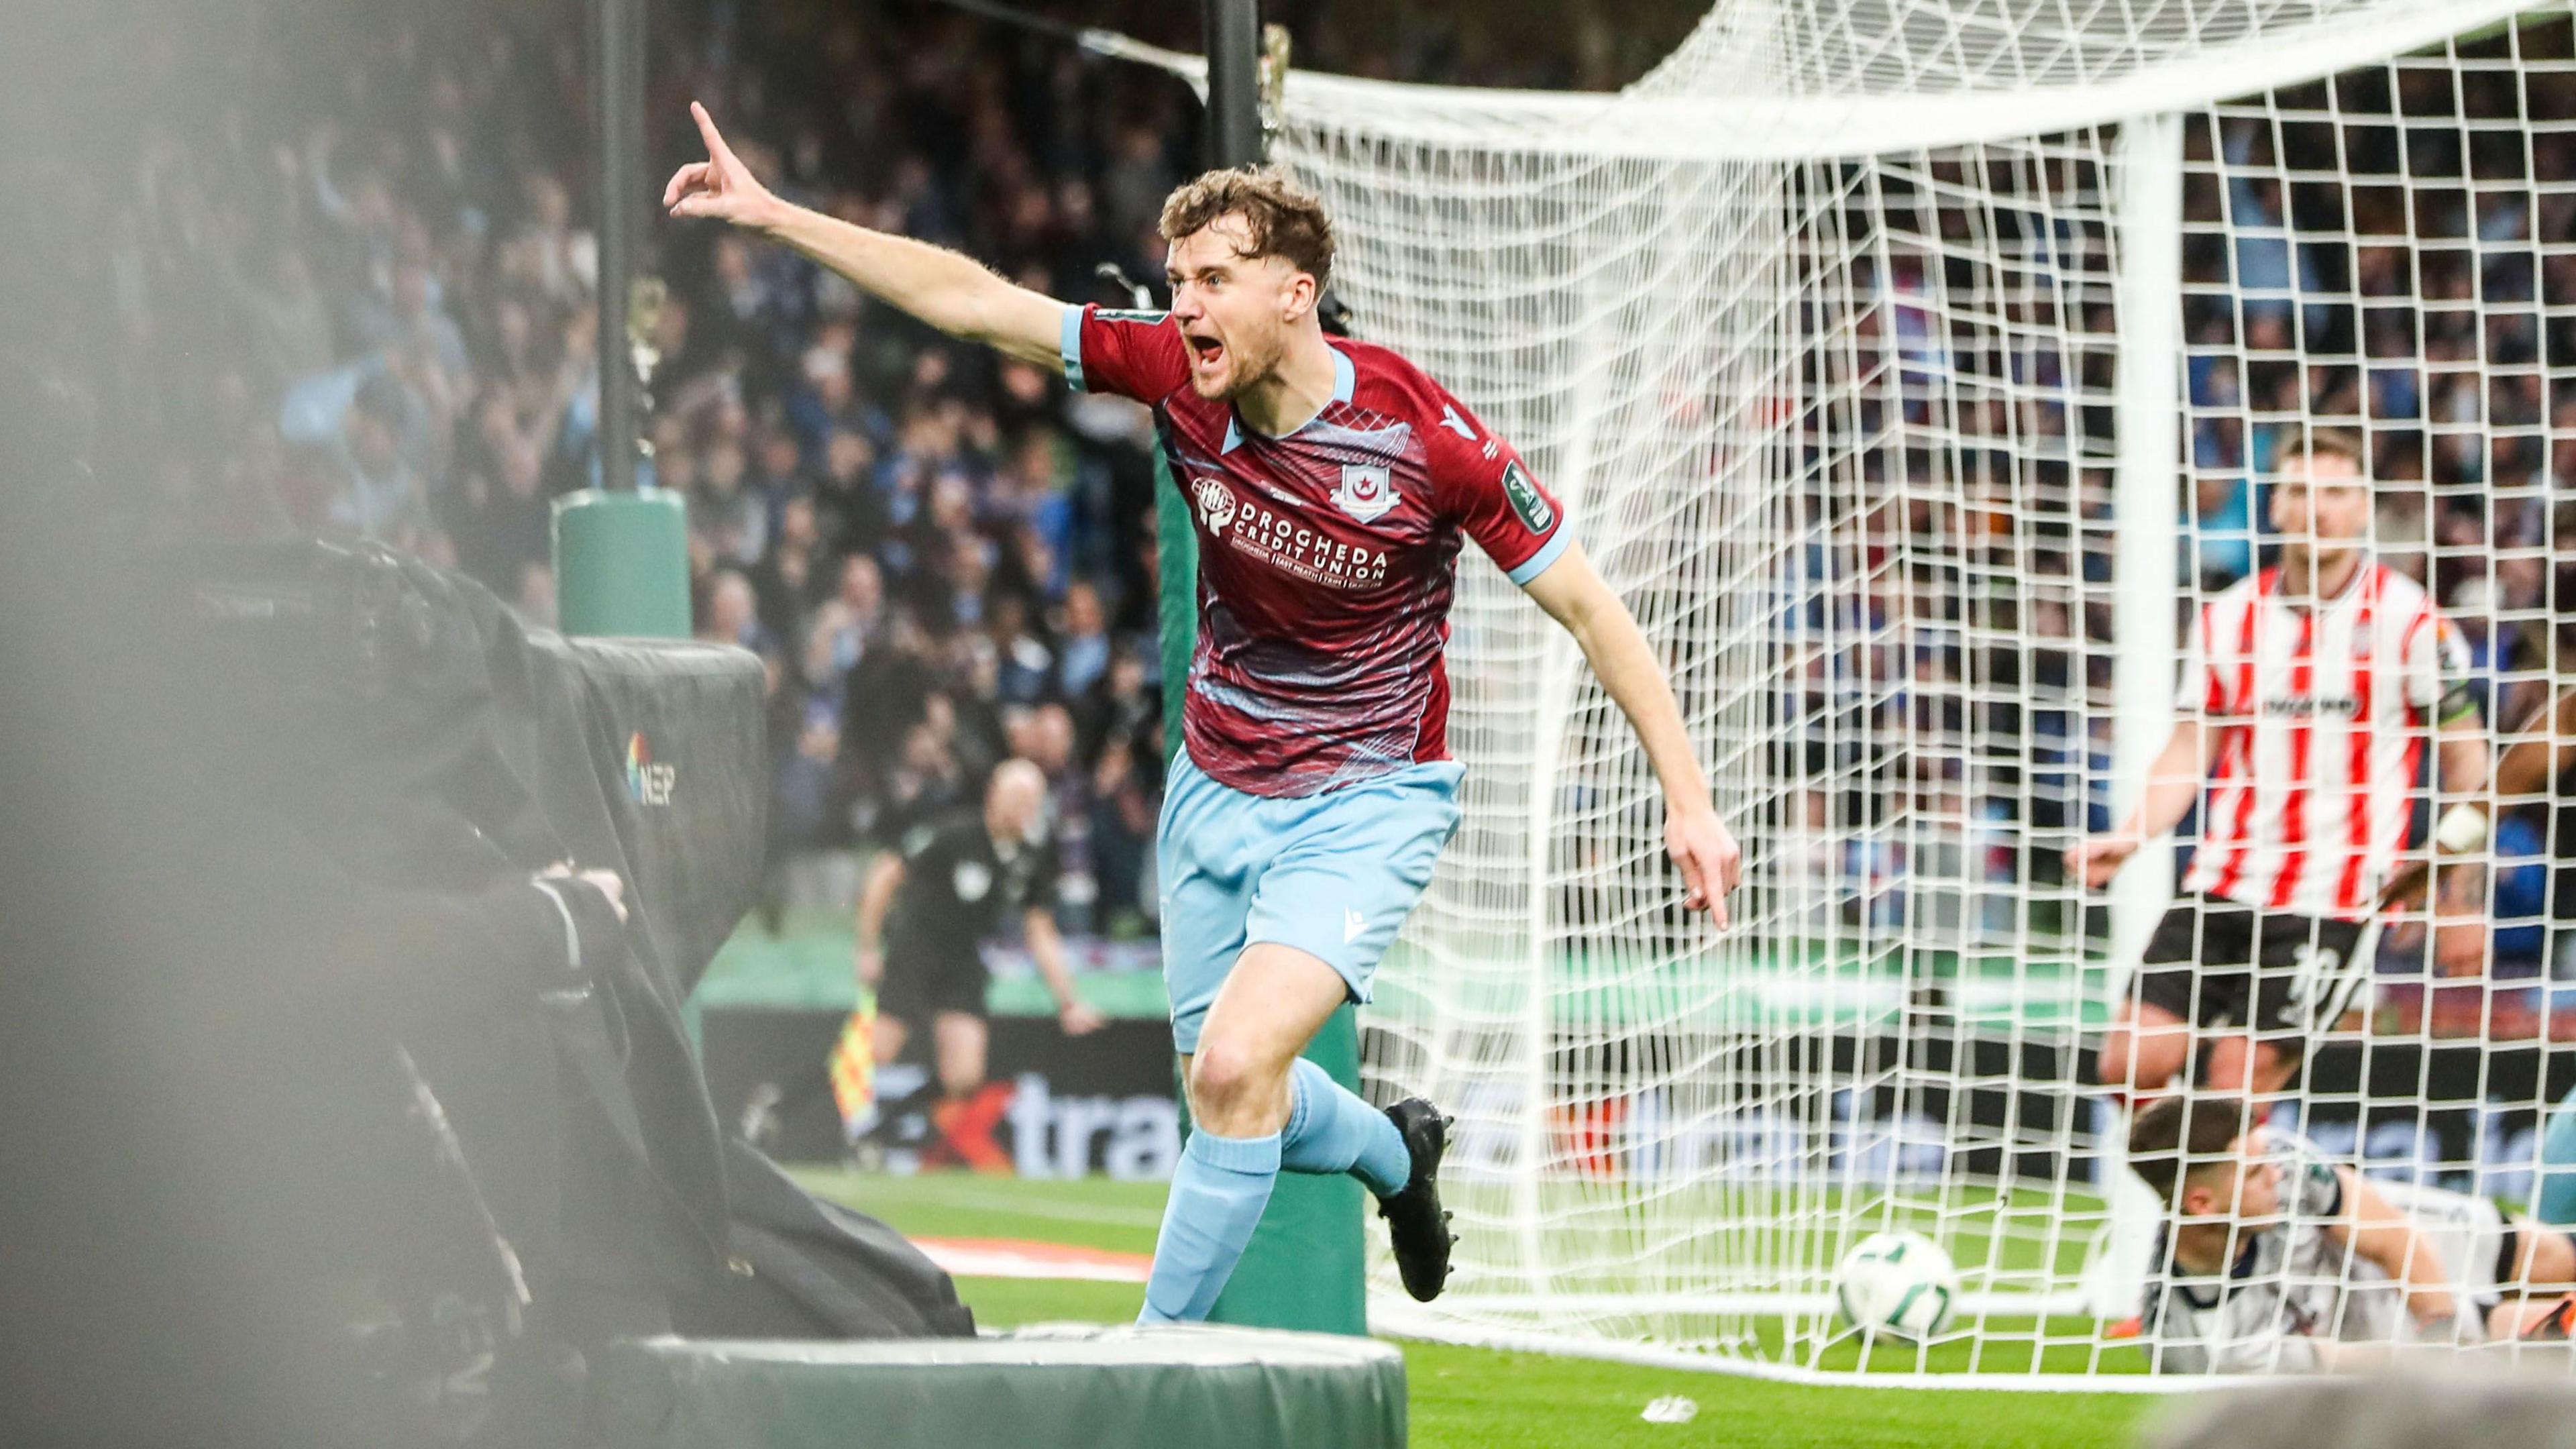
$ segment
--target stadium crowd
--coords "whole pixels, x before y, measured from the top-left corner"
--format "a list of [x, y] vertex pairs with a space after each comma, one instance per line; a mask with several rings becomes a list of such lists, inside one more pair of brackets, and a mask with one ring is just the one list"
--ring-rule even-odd
[[[539, 621], [552, 614], [545, 541], [551, 500], [592, 477], [597, 367], [581, 6], [413, 6], [367, 22], [279, 0], [263, 28], [137, 36], [148, 66], [234, 66], [242, 93], [319, 97], [319, 104], [175, 118], [140, 108], [134, 173], [90, 179], [59, 208], [97, 239], [82, 294], [109, 297], [103, 470], [147, 481], [158, 526], [190, 538], [318, 528], [377, 537], [462, 566]], [[687, 497], [700, 629], [757, 648], [772, 665], [780, 858], [848, 850], [958, 799], [1006, 752], [1046, 766], [1072, 840], [1070, 927], [1137, 927], [1151, 911], [1147, 846], [1160, 769], [1150, 480], [1143, 413], [943, 342], [791, 256], [708, 228], [653, 227], [654, 265], [672, 284], [656, 324], [652, 472]], [[2390, 96], [2345, 84], [2335, 101], [2221, 109], [2186, 129], [2187, 590], [2215, 591], [2261, 560], [2267, 451], [2296, 416], [2368, 423], [2384, 557], [2427, 580], [2470, 637], [2490, 722], [2522, 718], [2567, 654], [2576, 564], [2556, 563], [2576, 480], [2576, 395], [2544, 372], [2576, 353], [2576, 264], [2538, 240], [2568, 234], [2576, 136], [2542, 126], [2501, 155], [2494, 130], [2385, 124]], [[2108, 746], [2108, 468], [2050, 462], [2021, 477], [1992, 439], [2100, 441], [2050, 387], [2104, 396], [2090, 315], [2063, 318], [2073, 355], [1982, 356], [1991, 339], [1942, 334], [1959, 294], [1898, 253], [1860, 330], [1910, 372], [1984, 368], [2019, 398], [1941, 419], [1949, 457], [1908, 469], [1956, 481], [1956, 500], [1880, 524], [1873, 555], [1962, 560], [1959, 572], [1881, 570], [1860, 597], [1812, 601], [1882, 640], [1913, 624], [1914, 659], [1853, 666], [1812, 658], [1805, 724], [1813, 765], [1872, 736], [1945, 767], [1900, 791], [1802, 799], [1856, 925], [1906, 920], [1902, 881], [1958, 877], [1976, 898], [1937, 907], [1959, 929], [2006, 935], [2053, 852], [2011, 842], [2099, 817]], [[959, 247], [1063, 296], [1114, 299], [1096, 264], [1154, 277], [1156, 206], [1196, 157], [1197, 106], [1180, 85], [932, 7], [786, 5], [665, 14], [651, 42], [654, 167], [689, 151], [683, 98], [706, 98], [740, 135], [754, 167], [803, 202]], [[1322, 0], [1273, 8], [1298, 33], [1300, 61], [1356, 73], [1543, 86], [1616, 84], [1671, 41], [1637, 6], [1577, 21], [1568, 46], [1499, 44], [1530, 8], [1424, 26]], [[2507, 973], [2544, 967], [2546, 873], [2535, 864], [2503, 872], [2496, 958]], [[2468, 94], [2472, 113], [2561, 114], [2576, 76], [2537, 67], [2520, 99]], [[2497, 827], [2507, 854], [2576, 856], [2568, 825], [2524, 809]], [[1084, 17], [1185, 45], [1172, 17], [1112, 4]], [[1925, 236], [2006, 224], [1925, 207]], [[848, 871], [787, 894], [847, 896]], [[2005, 332], [2047, 319], [2005, 309]]]
[[[272, 0], [253, 21], [136, 36], [141, 71], [230, 69], [238, 101], [211, 115], [130, 109], [140, 161], [131, 175], [77, 178], [65, 212], [96, 234], [86, 294], [114, 299], [98, 393], [110, 420], [101, 470], [148, 480], [150, 526], [178, 539], [321, 533], [376, 539], [464, 569], [541, 624], [554, 614], [548, 545], [552, 501], [596, 477], [598, 366], [585, 7], [572, 1], [356, 10]], [[1161, 756], [1149, 419], [1132, 403], [1072, 395], [1048, 374], [949, 343], [788, 252], [707, 227], [651, 225], [646, 266], [670, 283], [645, 346], [655, 354], [647, 477], [686, 495], [698, 630], [758, 650], [772, 670], [779, 903], [844, 903], [856, 890], [851, 853], [976, 794], [995, 761], [1020, 753], [1048, 770], [1065, 858], [1067, 928], [1120, 933], [1151, 924], [1150, 842]], [[649, 136], [656, 179], [696, 144], [684, 102], [707, 101], [785, 196], [866, 223], [950, 245], [1069, 299], [1125, 300], [1094, 268], [1160, 282], [1160, 200], [1197, 163], [1199, 107], [1182, 83], [932, 6], [719, 5], [661, 12], [650, 40]], [[1670, 38], [1595, 16], [1572, 46], [1505, 46], [1506, 21], [1402, 21], [1321, 0], [1276, 14], [1315, 42], [1314, 62], [1379, 75], [1437, 74], [1519, 85], [1616, 84]], [[1196, 13], [1086, 6], [1082, 18], [1188, 46]]]
[[[654, 320], [650, 477], [685, 496], [698, 632], [757, 650], [771, 668], [779, 857], [889, 840], [910, 822], [979, 797], [983, 774], [1010, 753], [1047, 769], [1067, 858], [1069, 927], [1135, 930], [1150, 910], [1146, 855], [1160, 771], [1148, 419], [1127, 402], [1071, 397], [1054, 378], [950, 346], [789, 254], [703, 227], [652, 228], [670, 295]], [[334, 97], [299, 129], [261, 136], [247, 111], [159, 135], [129, 187], [99, 197], [122, 327], [138, 342], [108, 403], [167, 414], [130, 435], [188, 439], [142, 458], [173, 536], [258, 536], [301, 531], [375, 539], [464, 569], [540, 623], [554, 611], [547, 550], [552, 501], [596, 477], [596, 242], [589, 224], [581, 7], [556, 4], [513, 17], [487, 6], [309, 37], [301, 63], [256, 46], [240, 59]], [[1095, 262], [1158, 274], [1153, 224], [1162, 197], [1194, 156], [1196, 107], [1178, 84], [1122, 84], [1071, 56], [992, 41], [911, 9], [813, 30], [752, 7], [722, 7], [654, 36], [653, 139], [675, 153], [687, 135], [683, 97], [698, 96], [734, 118], [757, 167], [804, 202], [962, 248], [1061, 296], [1104, 297]], [[162, 298], [212, 292], [250, 345], [190, 348], [159, 329]], [[191, 352], [239, 361], [214, 373], [173, 362]], [[798, 887], [847, 897], [847, 872]]]

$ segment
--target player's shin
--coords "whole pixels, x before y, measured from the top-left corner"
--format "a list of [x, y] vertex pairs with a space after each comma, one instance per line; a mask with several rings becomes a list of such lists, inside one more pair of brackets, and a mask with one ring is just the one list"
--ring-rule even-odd
[[1393, 1120], [1354, 1093], [1340, 1086], [1318, 1064], [1300, 1057], [1291, 1068], [1291, 1116], [1281, 1135], [1281, 1168], [1285, 1171], [1322, 1175], [1348, 1172], [1356, 1176], [1376, 1195], [1383, 1198], [1402, 1190], [1411, 1172], [1411, 1156]]
[[1281, 1139], [1277, 1133], [1255, 1138], [1226, 1138], [1201, 1129], [1191, 1134], [1173, 1177], [1139, 1322], [1200, 1322], [1208, 1316], [1261, 1218], [1281, 1166]]

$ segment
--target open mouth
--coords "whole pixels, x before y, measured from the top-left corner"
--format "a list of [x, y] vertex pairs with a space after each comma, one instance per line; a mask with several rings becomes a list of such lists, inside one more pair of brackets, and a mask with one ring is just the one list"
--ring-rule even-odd
[[1201, 366], [1212, 365], [1223, 355], [1224, 346], [1220, 339], [1202, 334], [1185, 334], [1185, 340], [1191, 352], [1194, 362]]

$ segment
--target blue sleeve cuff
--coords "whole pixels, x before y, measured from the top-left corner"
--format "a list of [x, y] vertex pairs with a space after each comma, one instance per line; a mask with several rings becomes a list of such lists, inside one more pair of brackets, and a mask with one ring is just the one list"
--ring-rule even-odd
[[1067, 305], [1062, 316], [1060, 338], [1060, 351], [1065, 379], [1075, 391], [1087, 391], [1081, 361], [1080, 340], [1084, 309], [1079, 305]]
[[1507, 575], [1513, 584], [1524, 587], [1540, 575], [1561, 556], [1570, 540], [1570, 530], [1561, 525], [1534, 555], [1509, 571]]

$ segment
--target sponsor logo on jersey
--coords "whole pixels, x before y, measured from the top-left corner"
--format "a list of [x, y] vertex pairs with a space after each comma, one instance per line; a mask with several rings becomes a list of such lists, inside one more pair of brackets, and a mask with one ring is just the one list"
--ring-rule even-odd
[[1211, 533], [1223, 534], [1238, 509], [1233, 493], [1215, 477], [1201, 477], [1193, 484], [1193, 494], [1203, 521]]
[[1526, 528], [1534, 534], [1544, 533], [1555, 523], [1555, 515], [1552, 507], [1516, 459], [1506, 463], [1502, 477], [1502, 483], [1514, 512]]
[[1364, 523], [1374, 521], [1394, 508], [1401, 500], [1392, 483], [1391, 469], [1383, 466], [1345, 465], [1341, 471], [1340, 483], [1332, 496], [1335, 503], [1351, 516]]
[[2261, 711], [2267, 716], [2292, 719], [2309, 718], [2356, 719], [2360, 711], [2360, 700], [2349, 696], [2298, 697], [2285, 695], [2264, 698]]
[[1453, 431], [1463, 438], [1474, 442], [1476, 435], [1451, 404], [1444, 404], [1442, 421], [1440, 425]]
[[1236, 507], [1232, 530], [1224, 536], [1229, 545], [1302, 580], [1337, 588], [1371, 587], [1385, 583], [1388, 575], [1389, 556], [1385, 550], [1340, 540], [1289, 513], [1280, 512], [1256, 500]]

